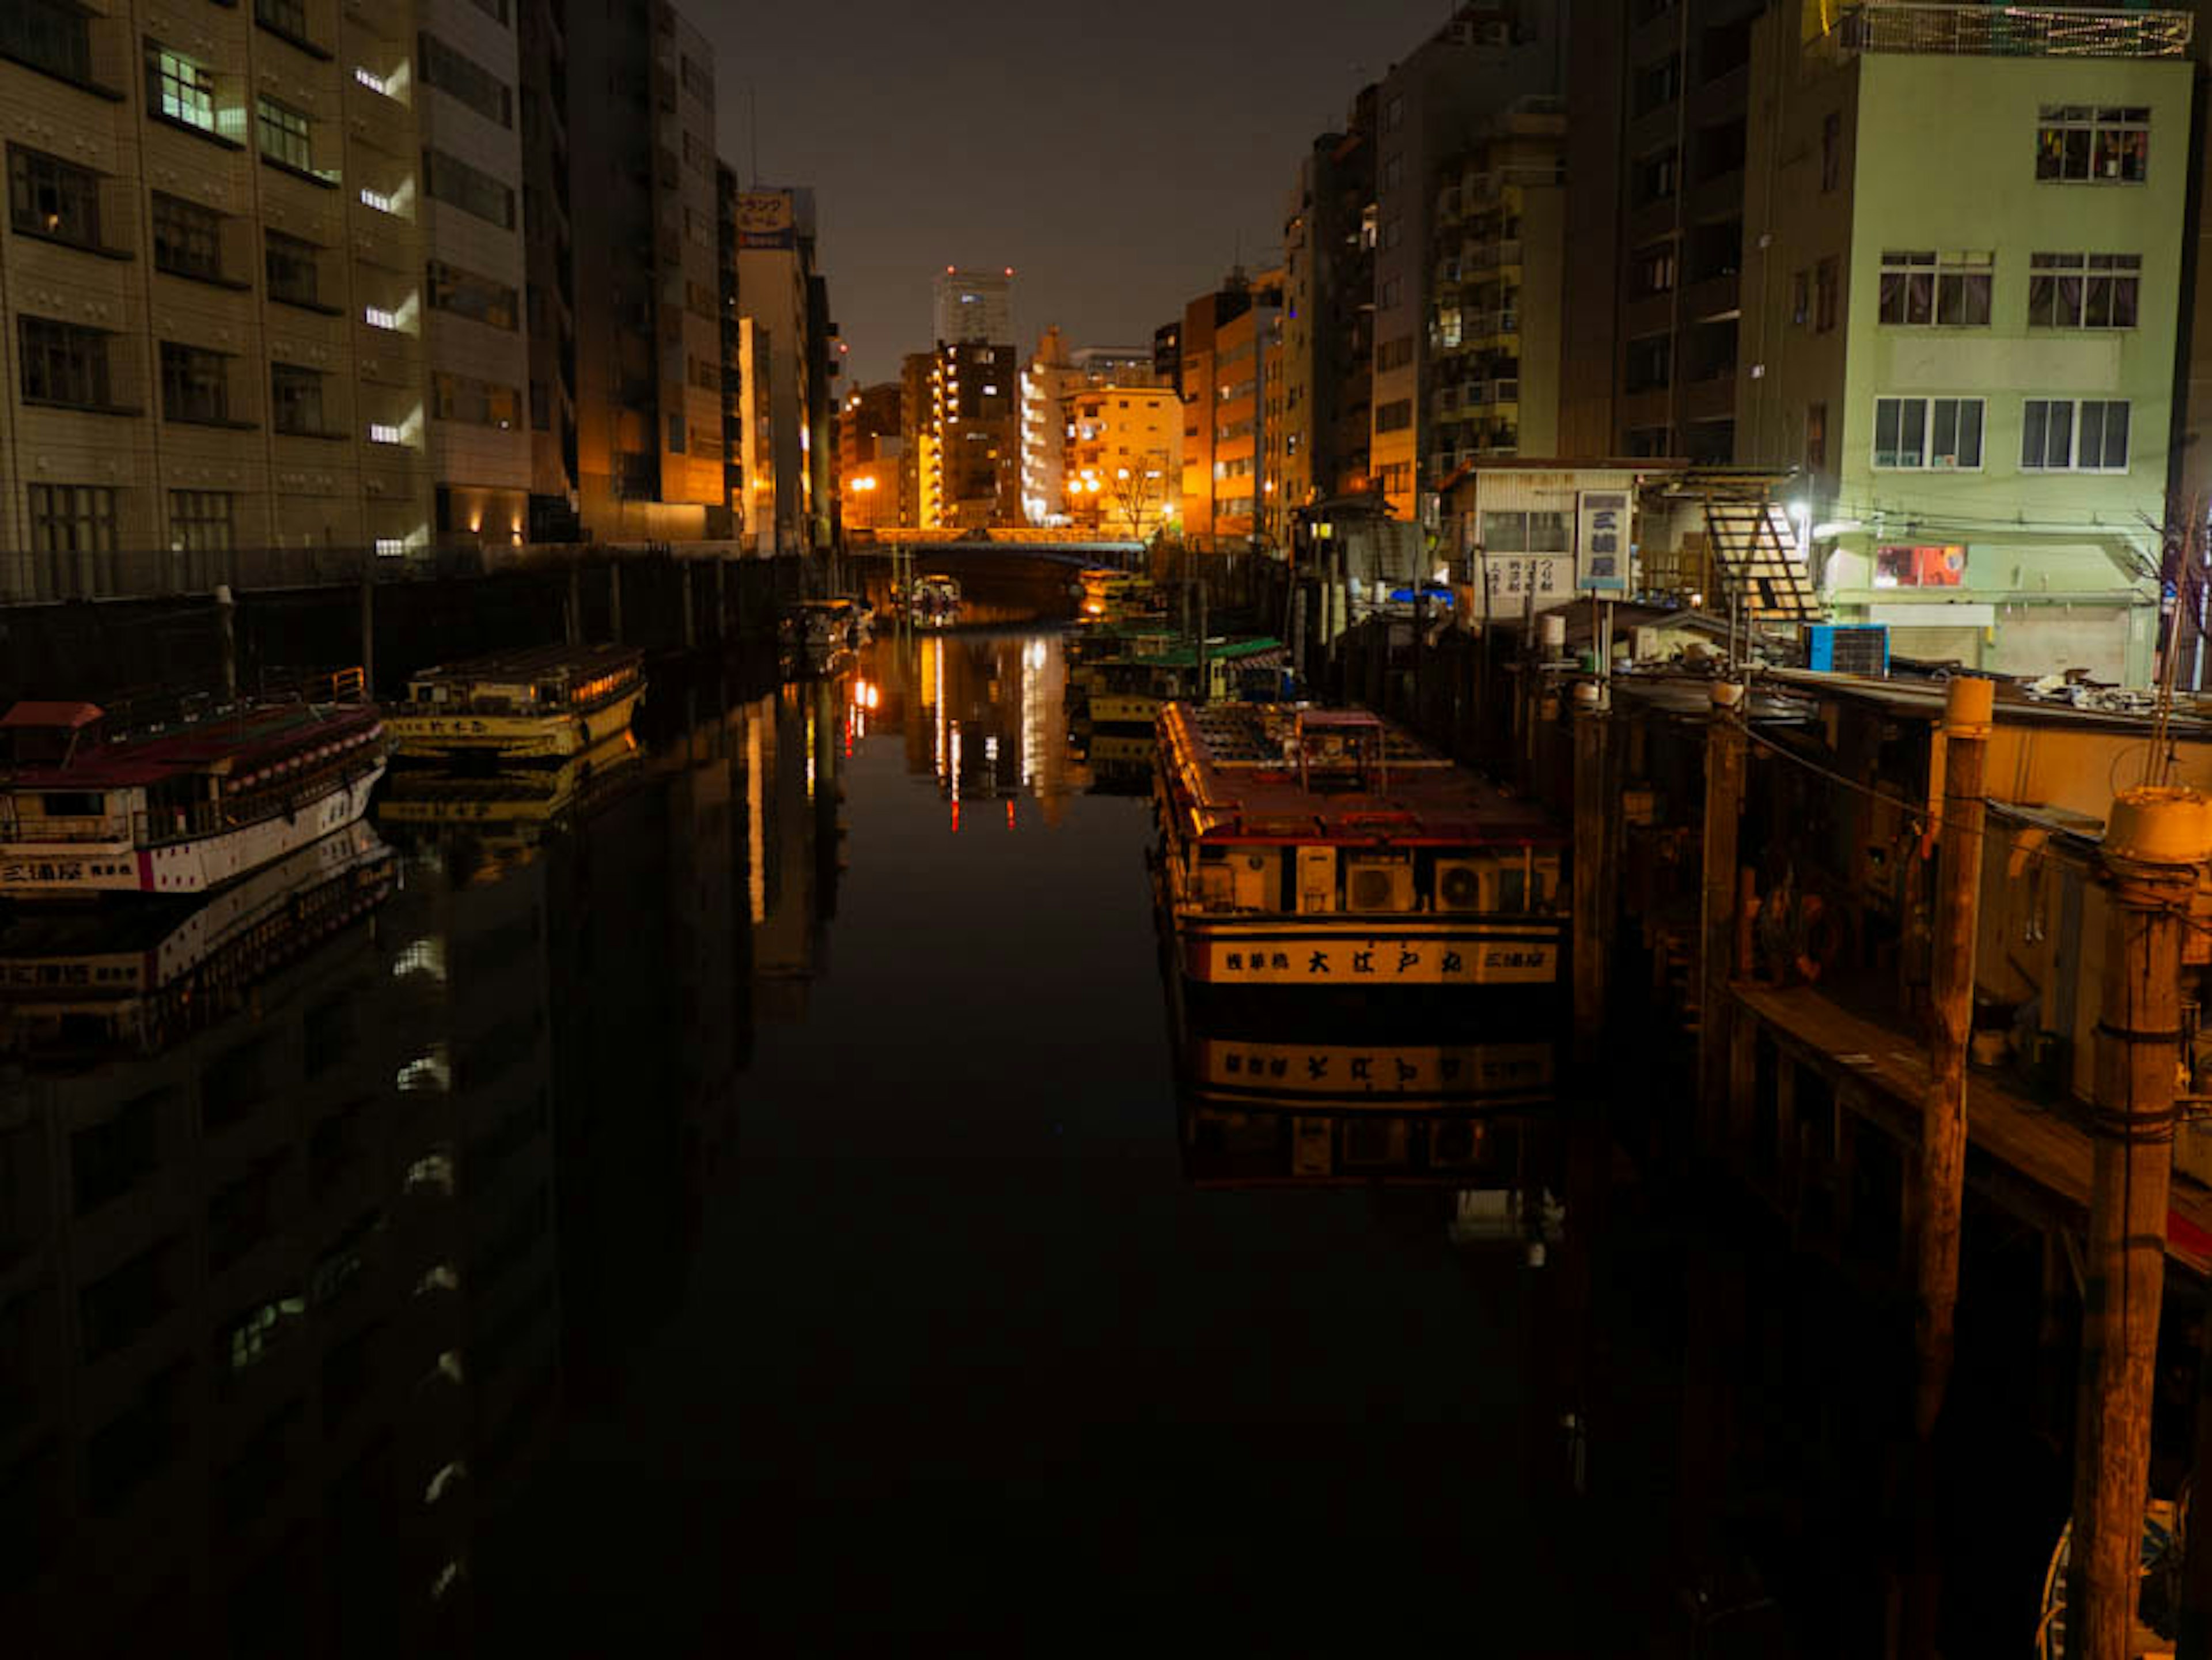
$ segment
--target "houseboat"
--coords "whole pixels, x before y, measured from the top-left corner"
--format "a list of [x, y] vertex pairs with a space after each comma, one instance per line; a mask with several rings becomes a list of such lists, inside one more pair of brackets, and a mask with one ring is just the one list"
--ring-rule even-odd
[[149, 1054], [234, 1007], [251, 987], [385, 899], [395, 881], [393, 855], [366, 823], [356, 821], [211, 894], [176, 895], [118, 908], [61, 903], [25, 905], [0, 927], [0, 1054], [28, 1055], [119, 1048]]
[[1561, 988], [1568, 918], [1564, 833], [1537, 807], [1461, 768], [1367, 711], [1243, 703], [1199, 706], [1170, 702], [1160, 715], [1158, 898], [1173, 952], [1188, 988], [1401, 988], [1477, 986], [1548, 994]]
[[576, 754], [627, 730], [644, 692], [643, 654], [632, 647], [605, 644], [545, 647], [489, 655], [432, 668], [410, 678], [406, 705], [390, 720], [398, 755], [415, 760], [483, 756], [544, 761]]
[[533, 845], [601, 795], [635, 766], [641, 755], [635, 736], [625, 731], [552, 767], [519, 765], [490, 770], [424, 768], [401, 769], [380, 799], [377, 820], [387, 827], [468, 828], [484, 840], [514, 846]]
[[[1133, 726], [1151, 729], [1167, 702], [1198, 698], [1201, 665], [1194, 642], [1186, 637], [1166, 636], [1139, 640], [1134, 652], [1101, 659], [1085, 667], [1086, 708], [1094, 727]], [[1236, 699], [1246, 692], [1249, 676], [1270, 689], [1279, 686], [1289, 654], [1281, 642], [1269, 637], [1215, 637], [1206, 642], [1203, 667], [1206, 702]]]
[[362, 818], [387, 763], [387, 739], [380, 712], [363, 699], [358, 670], [317, 688], [318, 699], [249, 706], [129, 737], [108, 738], [104, 711], [88, 702], [19, 702], [0, 717], [0, 898], [112, 892], [186, 894], [216, 888], [283, 858]]
[[1165, 613], [1165, 599], [1154, 582], [1148, 577], [1108, 567], [1082, 569], [1077, 579], [1080, 586], [1079, 620], [1085, 623], [1115, 623]]

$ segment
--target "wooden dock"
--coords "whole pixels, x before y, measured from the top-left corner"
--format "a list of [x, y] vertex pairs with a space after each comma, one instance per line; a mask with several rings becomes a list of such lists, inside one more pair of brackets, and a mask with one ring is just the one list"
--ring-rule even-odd
[[[1813, 986], [1780, 988], [1737, 981], [1729, 988], [1743, 1015], [1732, 1035], [1729, 1105], [1733, 1122], [1745, 1130], [1762, 1110], [1774, 1113], [1779, 1192], [1787, 1196], [1802, 1189], [1806, 1150], [1796, 1122], [1796, 1068], [1807, 1068], [1826, 1079], [1837, 1105], [1838, 1124], [1846, 1113], [1876, 1128], [1902, 1147], [1916, 1146], [1929, 1070], [1925, 1045], [1841, 1004]], [[2028, 1100], [1978, 1068], [1968, 1081], [1969, 1185], [2002, 1206], [2055, 1228], [2078, 1234], [2087, 1221], [2093, 1157], [2093, 1140], [2071, 1100], [2046, 1104]], [[2168, 1214], [2167, 1258], [2201, 1279], [2212, 1277], [2212, 1192], [2177, 1174]], [[1767, 1100], [1759, 1099], [1759, 1042], [1771, 1043], [1778, 1061]], [[1826, 1152], [1848, 1164], [1848, 1134], [1841, 1133]]]

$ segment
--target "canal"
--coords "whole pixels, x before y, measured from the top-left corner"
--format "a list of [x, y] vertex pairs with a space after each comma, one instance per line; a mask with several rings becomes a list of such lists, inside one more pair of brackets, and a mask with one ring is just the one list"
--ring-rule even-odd
[[[867, 648], [829, 676], [787, 683], [710, 663], [658, 672], [636, 751], [526, 783], [394, 774], [336, 907], [327, 868], [259, 976], [131, 1056], [70, 1049], [0, 1073], [10, 1202], [0, 1266], [0, 1593], [24, 1654], [136, 1652], [151, 1631], [222, 1654], [808, 1652], [870, 1640], [1062, 1651], [1127, 1631], [1300, 1645], [1328, 1629], [1392, 1652], [1457, 1639], [1493, 1654], [1856, 1655], [1878, 1651], [1886, 1600], [1881, 1516], [1899, 1316], [1829, 1281], [1638, 1128], [1668, 1115], [1662, 1055], [1602, 1056], [1585, 1095], [1485, 1116], [1346, 1108], [1300, 1079], [1427, 1075], [1498, 1040], [1446, 1012], [1208, 1028], [1163, 986], [1146, 856], [1153, 830], [1141, 764], [1070, 733], [1060, 636], [1015, 621]], [[2025, 1647], [2056, 1485], [1998, 1426], [1963, 1443], [1967, 1579], [1950, 1616]]]

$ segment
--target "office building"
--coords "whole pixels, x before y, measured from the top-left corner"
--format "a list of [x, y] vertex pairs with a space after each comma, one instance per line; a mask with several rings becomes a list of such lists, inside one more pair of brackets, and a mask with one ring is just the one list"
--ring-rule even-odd
[[1185, 538], [1193, 546], [1211, 550], [1251, 545], [1267, 535], [1267, 413], [1271, 374], [1280, 374], [1284, 274], [1279, 269], [1254, 278], [1233, 271], [1221, 289], [1188, 305], [1181, 331], [1181, 400], [1182, 410], [1181, 513]]
[[842, 526], [848, 532], [892, 528], [906, 522], [900, 496], [905, 444], [902, 418], [902, 387], [899, 382], [887, 382], [858, 390], [847, 396], [838, 415], [837, 471]]
[[948, 267], [934, 279], [934, 343], [939, 345], [1010, 341], [1014, 337], [1011, 307], [1012, 266], [997, 271]]
[[828, 393], [827, 295], [815, 271], [816, 220], [813, 192], [805, 188], [775, 186], [739, 191], [737, 199], [737, 294], [745, 339], [742, 396], [744, 400], [746, 511], [743, 533], [747, 547], [761, 553], [798, 553], [828, 544], [829, 476], [835, 455]]

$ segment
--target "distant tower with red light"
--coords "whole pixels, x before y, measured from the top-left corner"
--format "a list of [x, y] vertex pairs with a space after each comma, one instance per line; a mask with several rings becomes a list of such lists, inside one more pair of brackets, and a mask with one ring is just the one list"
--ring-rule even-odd
[[1014, 338], [1011, 313], [1011, 289], [1015, 271], [1010, 266], [992, 270], [957, 268], [948, 265], [935, 278], [934, 341], [939, 346], [965, 343], [1011, 344]]

